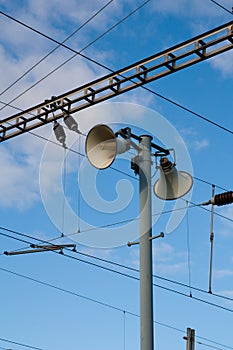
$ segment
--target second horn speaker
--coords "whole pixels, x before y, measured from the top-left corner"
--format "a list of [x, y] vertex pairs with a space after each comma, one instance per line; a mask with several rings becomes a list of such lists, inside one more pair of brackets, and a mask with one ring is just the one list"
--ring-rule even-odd
[[184, 171], [177, 171], [175, 164], [170, 162], [167, 158], [161, 158], [160, 165], [160, 178], [155, 182], [154, 187], [154, 194], [159, 198], [165, 200], [173, 200], [181, 197], [188, 193], [191, 188], [193, 184], [193, 180], [192, 176], [188, 173]]

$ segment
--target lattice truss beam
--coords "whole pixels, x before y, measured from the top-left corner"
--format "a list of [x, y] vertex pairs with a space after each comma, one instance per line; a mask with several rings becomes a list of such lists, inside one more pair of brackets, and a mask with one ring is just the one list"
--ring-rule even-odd
[[46, 100], [42, 103], [0, 121], [0, 142], [1, 142], [64, 117], [67, 114], [72, 114], [113, 97], [121, 94], [190, 66], [232, 49], [233, 47], [233, 20], [223, 25], [191, 39], [149, 57], [117, 71], [109, 74], [57, 97]]

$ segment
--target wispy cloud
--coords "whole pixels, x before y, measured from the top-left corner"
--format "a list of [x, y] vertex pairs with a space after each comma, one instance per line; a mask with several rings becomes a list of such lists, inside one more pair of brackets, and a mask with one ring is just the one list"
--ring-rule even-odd
[[221, 72], [222, 76], [225, 78], [229, 78], [230, 74], [232, 77], [233, 69], [233, 54], [232, 50], [217, 56], [210, 61], [213, 68], [214, 68]]
[[233, 275], [233, 270], [227, 269], [219, 269], [215, 270], [215, 277], [218, 278], [222, 278], [226, 277], [231, 276]]
[[201, 138], [200, 134], [194, 129], [192, 128], [181, 128], [179, 131], [182, 136], [183, 137], [188, 148], [193, 150], [197, 152], [201, 151], [204, 149], [208, 148], [210, 145], [210, 141], [206, 138]]
[[32, 154], [23, 155], [19, 158], [17, 158], [5, 148], [1, 146], [0, 153], [0, 161], [3, 165], [1, 168], [1, 176], [0, 189], [1, 193], [0, 200], [0, 205], [7, 207], [13, 207], [17, 208], [21, 210], [29, 207], [33, 204], [39, 199], [39, 191], [38, 182], [35, 180], [38, 178], [37, 171], [38, 168], [35, 163], [33, 159]]
[[207, 139], [203, 139], [201, 140], [194, 140], [193, 144], [193, 148], [197, 151], [199, 151], [209, 147], [209, 141]]
[[233, 298], [233, 290], [224, 290], [218, 293], [220, 294], [227, 297], [232, 298]]
[[218, 230], [221, 235], [225, 237], [232, 237], [233, 222], [231, 220], [233, 220], [233, 209], [232, 205], [228, 205], [230, 206], [223, 206], [225, 207], [221, 208], [220, 213], [221, 214], [225, 217], [231, 219], [229, 220], [227, 220], [223, 218], [221, 220], [221, 224]]
[[[226, 10], [222, 9], [215, 4], [209, 1], [195, 0], [191, 2], [191, 4], [189, 0], [178, 0], [174, 2], [173, 0], [165, 0], [161, 2], [156, 2], [154, 5], [154, 9], [160, 13], [169, 14], [180, 16], [187, 18], [198, 16], [198, 20], [203, 19], [207, 20], [211, 18], [222, 17], [227, 16]], [[228, 0], [224, 0], [220, 3], [228, 9], [231, 10]], [[194, 25], [191, 22], [190, 25]], [[195, 25], [195, 19], [194, 22]]]
[[[176, 251], [174, 247], [168, 243], [157, 243], [153, 250], [153, 266], [155, 274], [164, 275], [172, 275], [185, 272], [187, 268], [186, 254]], [[134, 249], [131, 253], [131, 257], [130, 261], [133, 266], [139, 267], [139, 249]]]

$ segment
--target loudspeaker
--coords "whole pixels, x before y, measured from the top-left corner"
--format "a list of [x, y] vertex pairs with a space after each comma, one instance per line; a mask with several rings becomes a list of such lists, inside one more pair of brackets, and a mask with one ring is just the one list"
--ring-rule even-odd
[[85, 148], [87, 157], [90, 163], [95, 167], [99, 169], [105, 169], [111, 165], [114, 161], [117, 154], [123, 153], [129, 149], [130, 145], [129, 140], [122, 139], [118, 139], [115, 135], [112, 129], [106, 125], [102, 124], [98, 124], [91, 129], [88, 134], [86, 138]]
[[173, 200], [181, 197], [188, 193], [191, 188], [193, 184], [193, 180], [192, 176], [188, 173], [184, 171], [177, 171], [175, 164], [170, 162], [167, 158], [161, 158], [160, 163], [160, 177], [154, 185], [154, 194], [159, 198], [165, 200]]

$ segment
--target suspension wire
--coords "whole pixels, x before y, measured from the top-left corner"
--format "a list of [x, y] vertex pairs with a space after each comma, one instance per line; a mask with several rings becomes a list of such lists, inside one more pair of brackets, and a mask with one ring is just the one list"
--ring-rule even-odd
[[[188, 281], [189, 287], [190, 297], [192, 297], [191, 280], [191, 269], [190, 252], [190, 234], [189, 217], [189, 212], [187, 209], [186, 214], [186, 223], [187, 239], [187, 243], [188, 261]], [[188, 210], [189, 205], [188, 201], [186, 201], [187, 207]]]
[[[212, 186], [212, 183], [205, 180], [199, 178], [195, 176], [193, 176], [194, 179], [198, 181], [209, 185]], [[227, 192], [228, 190], [227, 189], [215, 184], [214, 183], [215, 187]]]
[[[99, 229], [111, 227], [117, 225], [139, 220], [139, 217], [135, 218], [132, 218], [119, 221], [112, 223], [86, 229], [82, 230], [82, 233], [87, 232], [93, 231]], [[152, 214], [152, 217], [164, 214], [168, 214], [173, 212], [183, 210], [187, 208], [186, 206], [180, 208], [172, 209]], [[211, 210], [202, 205], [191, 202], [190, 201], [191, 205], [188, 206], [188, 209], [196, 207], [200, 208], [209, 212], [211, 212]], [[218, 213], [215, 213], [215, 215], [216, 215], [231, 222], [233, 222], [233, 219], [230, 218]], [[77, 234], [77, 232], [72, 232], [74, 233], [66, 234], [67, 237]]]
[[[26, 348], [37, 350], [45, 350], [41, 348], [40, 348], [30, 345], [21, 343], [7, 339], [3, 338], [0, 338], [1, 341], [9, 343], [16, 345], [25, 347]], [[7, 349], [5, 350], [9, 350], [11, 349]]]
[[[30, 134], [41, 139], [49, 142], [55, 145], [63, 148], [63, 146], [59, 143], [43, 136], [30, 131], [29, 132]], [[119, 169], [112, 166], [110, 166], [110, 168], [131, 178], [135, 180], [138, 180], [138, 178], [127, 173]], [[78, 151], [68, 147], [67, 146], [67, 150], [78, 155], [78, 156], [87, 157], [85, 154], [81, 153], [80, 148]], [[195, 176], [193, 176], [194, 179], [198, 181], [209, 185], [212, 186], [212, 183]], [[220, 189], [224, 191], [228, 191], [227, 189], [216, 184], [215, 183], [215, 187]], [[82, 136], [86, 136], [85, 134], [81, 133], [80, 135]], [[194, 204], [195, 207], [198, 204]]]
[[[80, 233], [81, 231], [81, 198], [81, 193], [79, 184], [80, 180], [81, 172], [82, 171], [78, 171], [78, 185], [77, 204], [77, 212], [78, 220], [77, 227], [78, 225], [77, 233]], [[80, 154], [81, 148], [81, 139], [79, 136], [78, 141], [78, 150], [79, 154], [78, 159], [78, 169], [80, 170], [81, 162], [81, 158]]]
[[[83, 232], [87, 232], [99, 229], [111, 227], [117, 225], [126, 223], [139, 220], [139, 218], [133, 218], [124, 220], [120, 221], [117, 221], [117, 222], [104, 225], [83, 230], [81, 231]], [[187, 208], [187, 206], [186, 205], [185, 207], [174, 209], [163, 211], [160, 213], [155, 213], [151, 215], [153, 216], [157, 216], [159, 215], [173, 213], [171, 212], [182, 210]], [[200, 208], [206, 211], [211, 212], [211, 210], [198, 204], [197, 204], [190, 202], [192, 204], [188, 206], [188, 209], [196, 207]], [[57, 236], [47, 241], [43, 241], [41, 240], [43, 243], [50, 243], [61, 238], [60, 235], [58, 238]], [[214, 214], [217, 215], [224, 219], [228, 220], [233, 223], [233, 219], [231, 219], [220, 214], [216, 213]], [[103, 259], [84, 253], [76, 252], [79, 254], [85, 255], [90, 257], [92, 258], [99, 259], [103, 261]], [[20, 234], [19, 232], [5, 228], [0, 226], [0, 229], [2, 229], [13, 233]], [[71, 236], [77, 234], [77, 231], [72, 233], [64, 235], [69, 238]], [[25, 248], [21, 248], [17, 250], [14, 251], [16, 251], [21, 250]], [[110, 261], [106, 260], [104, 261], [107, 262], [111, 263]], [[39, 238], [36, 238], [36, 240], [40, 240]], [[121, 267], [126, 267], [123, 265], [121, 265]], [[194, 287], [191, 288], [195, 289]], [[29, 237], [32, 238], [34, 237]]]
[[204, 346], [218, 350], [222, 350], [222, 348], [208, 344], [198, 341], [195, 341], [195, 343], [200, 345]]
[[[199, 344], [209, 346], [206, 344], [202, 344], [200, 341]], [[39, 348], [32, 347], [31, 348], [37, 349]], [[216, 2], [212, 0], [212, 2], [216, 3]], [[124, 312], [124, 317], [125, 315], [125, 310]], [[222, 6], [219, 4], [218, 4], [218, 5]], [[229, 12], [228, 9], [227, 11]], [[216, 125], [215, 122], [214, 124]], [[189, 285], [190, 287], [190, 282]], [[201, 179], [200, 181], [202, 181]], [[231, 348], [230, 346], [229, 348]], [[110, 0], [110, 2], [111, 2], [111, 1]], [[231, 14], [232, 14], [232, 13], [231, 12]], [[225, 129], [225, 128], [224, 127], [224, 129]], [[80, 157], [79, 156], [79, 158], [80, 158]], [[191, 297], [191, 294], [190, 295]], [[231, 300], [231, 299], [230, 298], [230, 300]]]
[[64, 237], [65, 217], [65, 210], [66, 192], [66, 186], [67, 168], [67, 161], [66, 159], [67, 155], [67, 151], [66, 147], [62, 147], [64, 148], [64, 162], [62, 171], [62, 175], [63, 191], [62, 209], [62, 224], [61, 237]]
[[218, 6], [224, 10], [232, 15], [233, 15], [233, 8], [232, 11], [229, 10], [221, 4], [214, 0], [210, 0], [210, 1]]
[[[76, 251], [75, 253], [79, 255], [80, 255], [106, 263], [135, 272], [139, 273], [139, 270], [135, 268], [128, 266], [115, 262], [92, 255], [87, 253]], [[47, 241], [27, 235], [24, 234], [17, 231], [12, 230], [2, 227], [0, 227], [0, 229], [4, 230], [8, 232], [14, 233], [21, 236], [25, 236], [28, 238], [36, 240], [46, 244], [50, 243], [50, 241]], [[167, 282], [179, 285], [179, 286], [188, 288], [189, 286], [186, 284], [163, 277], [154, 274], [153, 277]], [[222, 295], [217, 294], [215, 293], [210, 294], [212, 295], [219, 298], [231, 301], [233, 301], [233, 298], [232, 298]], [[28, 244], [28, 241], [17, 238], [4, 233], [0, 233], [2, 235]], [[207, 291], [200, 288], [194, 287], [192, 285], [192, 289], [209, 295]], [[69, 251], [71, 250], [67, 248], [66, 248], [62, 248]]]
[[127, 311], [123, 310], [123, 350], [127, 349], [126, 348], [126, 312]]
[[[207, 211], [211, 213], [211, 209], [206, 208], [206, 207], [201, 204], [196, 204], [190, 201], [191, 204], [197, 207], [202, 209], [203, 210]], [[233, 222], [233, 219], [230, 218], [223, 215], [219, 213], [216, 212], [214, 213], [216, 217], [217, 216], [231, 222]]]
[[222, 346], [229, 349], [233, 349], [233, 347], [226, 345], [220, 343], [215, 341], [211, 341], [207, 338], [201, 336], [197, 336], [197, 338], [202, 339], [206, 341], [208, 341], [212, 343], [217, 345]]
[[[111, 304], [106, 303], [77, 293], [51, 284], [20, 273], [18, 273], [14, 271], [0, 267], [0, 270], [5, 272], [31, 281], [60, 291], [83, 299], [89, 301], [96, 303], [103, 306], [103, 307], [107, 307], [113, 309], [113, 310], [123, 312], [124, 318], [124, 323], [125, 325], [126, 318], [125, 320], [126, 314], [136, 317], [141, 317], [138, 314], [122, 309]], [[154, 323], [167, 328], [183, 333], [184, 331], [178, 328], [161, 322], [155, 321], [154, 322]], [[233, 347], [222, 344], [200, 336], [196, 336], [196, 337], [212, 343], [215, 344], [225, 347], [229, 349], [233, 349]], [[126, 329], [124, 325], [124, 330], [126, 331]]]
[[[43, 136], [30, 131], [29, 132], [30, 134], [45, 141], [55, 145], [59, 147], [64, 147], [59, 143], [57, 142], [47, 138]], [[137, 181], [138, 181], [138, 178], [123, 171], [119, 169], [114, 167], [111, 165], [109, 168], [126, 176]], [[85, 154], [81, 153], [80, 148], [78, 151], [71, 148], [67, 147], [67, 151], [68, 150], [73, 153], [78, 155], [80, 159], [80, 157], [87, 157]], [[194, 179], [198, 181], [212, 186], [212, 183], [194, 176], [193, 177]], [[205, 210], [209, 211], [208, 209], [198, 204], [193, 203], [191, 204], [193, 205], [188, 207], [191, 208], [197, 206], [198, 206]], [[225, 219], [233, 222], [233, 220], [220, 214], [216, 213], [216, 215], [221, 217]], [[215, 184], [215, 187], [220, 189], [224, 191], [228, 191], [227, 189]], [[81, 134], [79, 135], [85, 136], [87, 136], [83, 134]], [[133, 219], [129, 219], [130, 222]], [[180, 210], [179, 208], [175, 210]], [[153, 215], [158, 215], [156, 214], [155, 214]]]
[[187, 107], [186, 107], [175, 101], [158, 93], [151, 89], [144, 86], [141, 86], [143, 89], [153, 94], [170, 103], [181, 109], [182, 109], [189, 113], [194, 115], [195, 116], [214, 126], [219, 128], [228, 133], [233, 134], [233, 131], [209, 119], [194, 111]]
[[50, 51], [44, 56], [36, 63], [23, 74], [12, 83], [5, 89], [1, 92], [0, 93], [0, 97], [12, 87], [29, 73], [47, 58], [66, 42], [72, 37], [76, 34], [90, 22], [114, 1], [115, 0], [110, 0], [96, 12], [88, 19], [82, 24], [73, 32], [69, 35], [60, 43], [53, 49]]
[[[87, 253], [76, 251], [75, 253], [79, 255], [80, 255], [106, 263], [135, 272], [139, 273], [139, 270], [135, 268], [131, 267], [105, 259], [95, 256], [92, 255]], [[176, 281], [163, 277], [157, 275], [153, 275], [153, 277], [170, 283], [176, 284], [182, 287], [189, 287], [188, 285], [180, 282]], [[29, 237], [27, 238], [33, 239], [39, 241], [43, 243], [50, 243], [50, 241], [46, 241], [27, 235], [21, 233], [16, 231], [11, 230], [6, 228], [0, 227], [2, 229], [6, 231], [14, 233], [19, 235]], [[213, 296], [226, 300], [233, 301], [233, 298], [228, 297], [223, 295], [212, 293]], [[2, 235], [28, 244], [28, 241], [23, 240], [9, 235], [4, 233], [0, 233]], [[192, 285], [192, 289], [209, 295], [210, 294], [206, 291], [200, 288], [194, 287]], [[69, 251], [71, 251], [67, 248], [63, 248], [65, 249]]]
[[[164, 96], [147, 87], [143, 86], [139, 86], [149, 92], [159, 97], [172, 104], [186, 111], [187, 112], [192, 114], [208, 123], [209, 123], [233, 135], [233, 131], [219, 124], [214, 122], [211, 120], [192, 110], [191, 109], [184, 106], [179, 103]], [[41, 35], [54, 42], [64, 47], [73, 52], [75, 52], [75, 56], [79, 55], [97, 65], [113, 73], [115, 71], [111, 69], [105, 65], [104, 65], [77, 51], [65, 45], [35, 29], [18, 20], [7, 14], [2, 11], [0, 11], [0, 15], [1, 14], [22, 25], [35, 32], [40, 35]], [[13, 102], [14, 101], [24, 93], [28, 91], [30, 89], [27, 89], [22, 93], [8, 103], [0, 102], [4, 104], [4, 105], [0, 110], [1, 110], [7, 106], [10, 106], [11, 102]], [[31, 88], [41, 81], [40, 79], [38, 82], [30, 87]], [[141, 5], [141, 8], [145, 4], [147, 3], [147, 1]], [[130, 13], [129, 15], [125, 17], [125, 19], [131, 15]], [[54, 71], [50, 72], [48, 76], [54, 72]], [[59, 65], [56, 69], [56, 70], [60, 68], [60, 66]], [[42, 80], [44, 80], [47, 76], [45, 76]], [[134, 11], [135, 12], [138, 8], [139, 10], [140, 6]], [[65, 65], [68, 62], [64, 62]], [[71, 57], [69, 60], [72, 59]]]
[[[112, 273], [115, 273], [123, 277], [126, 277], [135, 280], [139, 281], [141, 279], [140, 278], [115, 269], [111, 268], [88, 261], [63, 252], [62, 255], [66, 257], [89, 265], [93, 267], [97, 267]], [[218, 304], [210, 302], [206, 300], [192, 296], [191, 299], [207, 304], [207, 305], [219, 308], [225, 311], [233, 312], [233, 309], [228, 308]], [[172, 292], [181, 296], [187, 297], [190, 298], [190, 295], [180, 291], [178, 291], [174, 289], [159, 285], [153, 282], [153, 286], [154, 286], [167, 291]], [[20, 235], [25, 236], [31, 239], [39, 241], [45, 243], [49, 243], [45, 241], [25, 234], [20, 233]], [[51, 251], [61, 256], [60, 252], [58, 252], [54, 250]], [[69, 249], [64, 248], [64, 250], [71, 252], [71, 250]], [[114, 263], [111, 264], [115, 265], [120, 266], [120, 264]], [[4, 233], [0, 233], [1, 235], [5, 236], [5, 234]], [[28, 244], [31, 244], [31, 242], [27, 241]], [[76, 255], [79, 252], [75, 251]], [[104, 260], [99, 258], [98, 258], [98, 260]], [[210, 295], [209, 293], [205, 292], [206, 294]], [[14, 237], [14, 239], [16, 239], [17, 240], [18, 239]], [[179, 283], [177, 283], [181, 285], [183, 284]], [[6, 231], [10, 231], [12, 230], [8, 230]], [[123, 264], [122, 267], [124, 267]]]
[[[63, 148], [63, 146], [59, 143], [43, 136], [30, 131], [28, 133], [32, 134], [34, 136], [51, 143], [55, 145]], [[138, 178], [127, 173], [119, 169], [112, 166], [108, 167], [114, 170], [135, 180], [138, 180]], [[83, 153], [82, 154], [80, 149], [78, 149], [78, 151], [71, 148], [67, 147], [67, 150], [78, 155], [78, 156], [87, 157], [86, 154]], [[212, 182], [207, 181], [195, 176], [193, 176], [194, 179], [198, 181], [209, 185], [212, 186]], [[215, 183], [215, 187], [227, 192], [228, 190], [225, 188], [216, 184]], [[82, 133], [79, 135], [86, 137], [86, 135]], [[194, 205], [195, 207], [195, 204]]]
[[113, 73], [113, 70], [111, 70], [106, 66], [87, 56], [81, 53], [86, 49], [96, 42], [105, 35], [107, 34], [113, 29], [127, 19], [132, 15], [139, 10], [151, 0], [147, 0], [142, 3], [142, 4], [132, 11], [126, 16], [95, 39], [79, 51], [75, 50], [64, 44], [63, 44], [39, 31], [31, 27], [11, 16], [7, 14], [2, 11], [0, 11], [0, 13], [14, 21], [41, 35], [46, 38], [71, 51], [75, 53], [73, 55], [44, 76], [35, 83], [33, 84], [28, 88], [19, 94], [14, 98], [7, 103], [5, 104], [4, 102], [4, 106], [0, 108], [0, 112], [2, 110], [30, 90], [44, 80], [63, 66], [69, 62], [78, 55], [103, 68], [109, 70]]
[[[225, 311], [232, 312], [233, 314], [233, 309], [228, 308], [218, 304], [192, 296], [192, 297], [184, 292], [178, 291], [174, 289], [159, 285], [153, 282], [153, 286], [168, 291], [166, 292], [171, 292], [190, 299], [209, 305], [209, 306], [218, 308]], [[73, 260], [85, 263], [94, 267], [97, 267], [112, 273], [115, 273], [123, 277], [129, 278], [138, 281], [140, 280], [140, 278], [123, 272], [121, 271], [115, 270], [111, 268], [105, 266], [99, 265], [95, 263], [81, 259], [63, 252], [62, 255]], [[60, 252], [55, 251], [51, 251], [57, 254], [61, 255]], [[27, 243], [30, 244], [30, 242]]]

